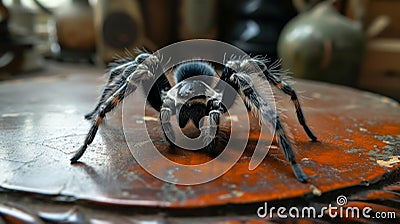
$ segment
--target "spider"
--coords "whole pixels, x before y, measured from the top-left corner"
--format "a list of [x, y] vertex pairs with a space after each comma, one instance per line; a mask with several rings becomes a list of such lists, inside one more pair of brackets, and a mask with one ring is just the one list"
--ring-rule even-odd
[[[249, 110], [257, 113], [261, 122], [269, 122], [275, 129], [275, 137], [286, 158], [290, 163], [294, 174], [298, 181], [305, 183], [307, 178], [301, 167], [296, 161], [292, 146], [285, 133], [283, 126], [277, 113], [259, 93], [254, 87], [252, 76], [257, 74], [250, 73], [248, 67], [257, 66], [261, 69], [263, 79], [275, 86], [289, 96], [295, 107], [298, 120], [308, 136], [313, 141], [318, 141], [316, 137], [307, 125], [295, 90], [286, 82], [281, 79], [279, 73], [275, 70], [267, 67], [263, 60], [254, 58], [228, 60], [225, 64], [216, 86], [212, 88], [209, 84], [200, 77], [219, 77], [216, 71], [208, 62], [197, 60], [188, 61], [178, 65], [172, 73], [176, 83], [173, 87], [161, 69], [159, 57], [151, 53], [141, 52], [133, 59], [119, 59], [109, 71], [109, 78], [99, 101], [94, 110], [84, 116], [93, 122], [83, 144], [71, 159], [71, 163], [75, 163], [79, 160], [93, 140], [99, 128], [107, 113], [114, 109], [126, 97], [134, 92], [140, 84], [149, 90], [147, 101], [150, 105], [159, 112], [159, 117], [165, 137], [170, 144], [174, 145], [174, 134], [170, 120], [172, 115], [176, 114], [180, 128], [184, 127], [191, 119], [198, 129], [203, 116], [207, 118], [207, 124], [201, 128], [205, 132], [204, 137], [210, 140], [206, 148], [210, 153], [215, 149], [217, 141], [216, 134], [219, 130], [220, 116], [225, 113], [233, 103], [233, 99], [228, 99], [229, 91], [225, 91], [224, 85], [230, 85], [243, 99]], [[154, 74], [161, 74], [156, 81]], [[194, 92], [198, 94], [190, 99]]]

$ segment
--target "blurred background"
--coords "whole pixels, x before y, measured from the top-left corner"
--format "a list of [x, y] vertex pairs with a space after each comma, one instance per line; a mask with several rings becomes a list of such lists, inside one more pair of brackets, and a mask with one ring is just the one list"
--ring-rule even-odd
[[216, 39], [235, 45], [251, 55], [267, 55], [273, 61], [282, 58], [282, 67], [293, 72], [294, 77], [329, 82], [358, 88], [382, 94], [400, 100], [400, 6], [400, 0], [344, 0], [330, 1], [308, 0], [53, 0], [0, 0], [0, 80], [29, 77], [45, 71], [50, 63], [59, 66], [75, 64], [102, 67], [117, 57], [133, 54], [136, 48], [154, 51], [177, 41], [196, 38]]

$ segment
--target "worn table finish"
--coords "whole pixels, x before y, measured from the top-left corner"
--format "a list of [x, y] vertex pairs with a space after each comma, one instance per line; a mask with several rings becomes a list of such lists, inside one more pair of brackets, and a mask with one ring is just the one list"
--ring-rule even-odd
[[[391, 192], [399, 192], [400, 142], [400, 107], [397, 102], [384, 97], [344, 87], [314, 82], [298, 81], [294, 86], [302, 96], [302, 103], [308, 123], [317, 135], [320, 142], [310, 142], [296, 119], [294, 110], [287, 96], [280, 95], [278, 103], [281, 108], [285, 108], [283, 119], [293, 137], [297, 159], [304, 169], [309, 181], [307, 185], [297, 182], [292, 173], [289, 163], [285, 160], [281, 150], [273, 146], [261, 165], [252, 171], [248, 170], [248, 164], [259, 134], [256, 118], [251, 120], [252, 126], [248, 148], [237, 164], [223, 176], [209, 183], [191, 186], [178, 186], [163, 182], [150, 175], [136, 163], [128, 148], [123, 134], [120, 108], [108, 115], [107, 123], [102, 126], [98, 134], [79, 164], [70, 165], [69, 159], [81, 144], [90, 125], [82, 116], [92, 108], [100, 92], [103, 81], [101, 70], [88, 68], [76, 69], [63, 66], [49, 69], [56, 74], [0, 83], [0, 188], [0, 215], [13, 217], [12, 208], [19, 207], [37, 221], [56, 219], [71, 219], [78, 222], [87, 219], [110, 220], [148, 220], [147, 214], [151, 214], [151, 219], [162, 221], [166, 219], [183, 220], [180, 216], [213, 215], [214, 221], [226, 220], [256, 219], [256, 208], [264, 202], [309, 204], [334, 202], [340, 193], [353, 197], [356, 204], [364, 198], [377, 197], [384, 187], [391, 189], [382, 191], [399, 206], [399, 198]], [[152, 108], [147, 109], [147, 119], [135, 116], [135, 105], [141, 102], [140, 93], [131, 98], [132, 122], [146, 122], [151, 137], [162, 153], [172, 160], [185, 164], [200, 164], [213, 158], [206, 153], [179, 150], [171, 154], [162, 135], [156, 112]], [[229, 217], [220, 214], [224, 212], [242, 215]], [[102, 216], [95, 210], [107, 208]], [[109, 208], [124, 208], [114, 211], [119, 213], [110, 213]], [[393, 206], [385, 204], [388, 209]], [[242, 209], [246, 204], [248, 209]]]

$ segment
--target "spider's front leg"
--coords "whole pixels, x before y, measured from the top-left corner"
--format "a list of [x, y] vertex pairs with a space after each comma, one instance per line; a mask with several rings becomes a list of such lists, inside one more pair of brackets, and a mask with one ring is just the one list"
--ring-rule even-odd
[[217, 143], [217, 136], [219, 129], [220, 120], [220, 116], [223, 112], [224, 114], [224, 109], [220, 100], [216, 99], [213, 99], [208, 102], [208, 118], [206, 125], [205, 125], [201, 128], [202, 134], [204, 130], [204, 141], [205, 143], [209, 143], [206, 147], [207, 151], [211, 153], [214, 153]]
[[175, 135], [173, 130], [172, 125], [170, 122], [173, 112], [174, 109], [175, 111], [175, 102], [172, 98], [168, 97], [166, 97], [163, 101], [162, 108], [161, 106], [160, 113], [160, 119], [162, 127], [163, 132], [165, 137], [170, 144], [171, 146], [175, 146], [174, 141], [175, 143]]
[[264, 66], [263, 72], [264, 70], [264, 74], [269, 82], [270, 83], [278, 88], [283, 92], [291, 97], [291, 101], [292, 101], [295, 107], [297, 117], [299, 122], [302, 126], [304, 130], [309, 137], [312, 141], [317, 141], [317, 138], [311, 130], [306, 123], [306, 122], [302, 109], [298, 98], [296, 92], [289, 84], [282, 80], [276, 75]]
[[151, 78], [155, 75], [149, 71], [149, 67], [143, 64], [139, 64], [133, 73], [129, 75], [129, 76], [122, 85], [105, 100], [99, 107], [95, 114], [96, 116], [90, 129], [85, 139], [83, 144], [76, 153], [71, 159], [71, 163], [75, 163], [79, 160], [86, 150], [88, 145], [90, 145], [94, 139], [99, 127], [104, 119], [107, 113], [114, 109], [118, 104], [118, 103], [122, 102], [125, 97], [133, 93], [137, 88], [137, 87], [141, 81]]
[[229, 81], [233, 84], [239, 89], [239, 93], [243, 96], [249, 105], [251, 105], [251, 108], [257, 110], [259, 115], [259, 119], [264, 123], [271, 123], [273, 127], [275, 127], [276, 136], [279, 145], [283, 151], [286, 158], [290, 163], [293, 171], [298, 181], [303, 182], [303, 183], [307, 182], [307, 178], [305, 174], [300, 166], [296, 161], [294, 153], [291, 145], [286, 135], [282, 125], [280, 121], [279, 117], [274, 109], [261, 96], [256, 90], [253, 83], [248, 75], [243, 73], [233, 73], [231, 76]]
[[[92, 120], [98, 111], [101, 105], [104, 104], [107, 99], [124, 84], [126, 80], [137, 68], [138, 64], [144, 63], [148, 66], [153, 66], [151, 65], [158, 62], [155, 56], [148, 53], [141, 53], [136, 56], [134, 60], [123, 59], [116, 61], [114, 66], [109, 70], [109, 75], [108, 79], [101, 96], [97, 104], [93, 110], [85, 115], [85, 119]], [[146, 61], [145, 60], [150, 57], [150, 60]]]
[[[258, 67], [263, 73], [269, 83], [275, 86], [279, 89], [284, 93], [290, 96], [293, 103], [295, 107], [297, 118], [299, 122], [308, 136], [312, 141], [317, 141], [317, 137], [308, 126], [304, 115], [297, 95], [295, 89], [286, 82], [281, 79], [280, 76], [285, 73], [285, 72], [278, 69], [280, 62], [275, 62], [272, 69], [270, 69], [265, 65], [264, 60], [261, 59], [251, 58], [243, 60], [236, 60], [228, 61], [222, 75], [221, 74], [221, 79], [227, 81], [237, 71], [241, 69], [246, 68], [254, 69]], [[237, 90], [239, 87], [235, 84], [230, 84]]]

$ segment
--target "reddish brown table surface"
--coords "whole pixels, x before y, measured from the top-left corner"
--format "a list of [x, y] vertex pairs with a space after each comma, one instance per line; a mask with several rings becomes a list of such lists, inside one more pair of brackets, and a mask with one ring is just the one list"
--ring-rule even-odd
[[[322, 83], [297, 80], [294, 86], [303, 97], [301, 101], [309, 124], [320, 139], [318, 143], [310, 142], [296, 119], [293, 108], [288, 97], [280, 95], [279, 107], [284, 108], [282, 117], [293, 136], [297, 157], [309, 178], [309, 182], [305, 184], [297, 182], [280, 149], [272, 147], [261, 165], [252, 171], [248, 170], [249, 161], [259, 133], [256, 119], [252, 119], [252, 128], [248, 147], [238, 163], [223, 176], [209, 183], [191, 186], [179, 186], [163, 182], [150, 175], [136, 163], [128, 148], [122, 131], [120, 109], [110, 114], [106, 124], [102, 126], [94, 142], [77, 165], [70, 165], [69, 159], [81, 144], [90, 124], [82, 116], [94, 106], [103, 82], [101, 69], [55, 64], [51, 64], [43, 76], [0, 82], [0, 213], [5, 220], [19, 219], [36, 221], [68, 219], [72, 222], [98, 221], [111, 222], [143, 222], [154, 219], [158, 223], [169, 221], [183, 222], [195, 219], [201, 223], [228, 221], [235, 223], [244, 220], [262, 221], [256, 215], [257, 208], [266, 202], [278, 205], [291, 205], [300, 207], [308, 205], [318, 206], [336, 202], [336, 197], [342, 194], [348, 196], [349, 205], [362, 206], [370, 205], [377, 210], [394, 210], [399, 218], [400, 118], [400, 107], [398, 103], [385, 97], [344, 87]], [[168, 155], [168, 146], [161, 137], [161, 128], [156, 120], [158, 114], [149, 107], [147, 115], [156, 119], [147, 119], [147, 124], [158, 147], [166, 156], [181, 163], [194, 164], [209, 161], [211, 157], [205, 153], [193, 152], [182, 150], [172, 155]], [[144, 119], [135, 115], [136, 108], [132, 107], [132, 121]], [[140, 98], [132, 98], [133, 102], [140, 102]]]

